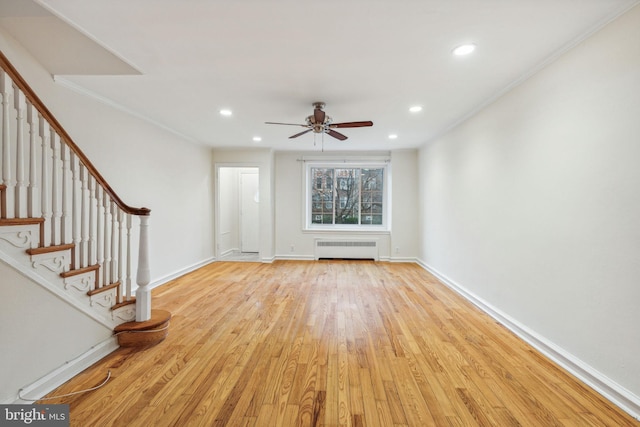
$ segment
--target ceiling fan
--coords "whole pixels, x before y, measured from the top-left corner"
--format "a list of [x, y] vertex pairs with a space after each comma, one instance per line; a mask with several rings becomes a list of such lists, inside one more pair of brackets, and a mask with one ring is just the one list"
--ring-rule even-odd
[[342, 141], [346, 140], [347, 136], [334, 130], [337, 128], [345, 128], [366, 127], [374, 125], [372, 121], [362, 121], [352, 122], [334, 123], [331, 117], [327, 115], [323, 109], [326, 104], [323, 102], [316, 102], [312, 104], [314, 108], [313, 114], [306, 118], [306, 124], [298, 124], [271, 122], [264, 122], [267, 124], [271, 124], [297, 126], [301, 126], [308, 129], [288, 137], [291, 139], [296, 138], [309, 132], [327, 134]]

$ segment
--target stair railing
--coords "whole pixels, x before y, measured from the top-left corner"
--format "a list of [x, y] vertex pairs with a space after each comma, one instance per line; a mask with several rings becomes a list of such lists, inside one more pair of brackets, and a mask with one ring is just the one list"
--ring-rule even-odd
[[117, 303], [132, 301], [132, 216], [140, 217], [137, 264], [136, 321], [145, 321], [151, 317], [149, 256], [148, 227], [149, 209], [131, 207], [124, 203], [4, 55], [0, 51], [1, 145], [3, 198], [0, 216], [4, 220], [24, 218], [45, 218], [40, 233], [39, 248], [66, 246], [71, 248], [71, 269], [96, 269], [97, 276], [93, 291], [108, 286], [118, 286]]

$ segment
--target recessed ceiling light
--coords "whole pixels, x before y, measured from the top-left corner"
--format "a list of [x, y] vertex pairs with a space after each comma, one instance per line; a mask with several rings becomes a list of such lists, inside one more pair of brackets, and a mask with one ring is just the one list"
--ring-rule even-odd
[[258, 142], [262, 141], [262, 138], [259, 136], [254, 136], [253, 139], [254, 142]]
[[233, 114], [231, 110], [229, 109], [222, 109], [221, 108], [220, 113], [223, 116], [227, 116], [227, 117], [232, 115]]
[[409, 108], [409, 110], [410, 112], [415, 113], [422, 111], [422, 106], [417, 105]]
[[397, 139], [398, 137], [398, 135], [396, 134], [389, 134], [388, 137], [390, 139]]
[[454, 55], [458, 56], [462, 56], [467, 55], [471, 53], [476, 49], [476, 45], [474, 44], [465, 44], [457, 47], [452, 51]]

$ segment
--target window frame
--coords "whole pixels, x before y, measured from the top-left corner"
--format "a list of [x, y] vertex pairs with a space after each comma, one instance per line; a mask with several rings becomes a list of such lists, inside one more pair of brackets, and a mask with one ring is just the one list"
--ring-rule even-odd
[[[338, 231], [361, 232], [389, 232], [391, 220], [391, 166], [389, 160], [343, 160], [339, 161], [323, 160], [316, 161], [305, 161], [304, 174], [304, 184], [305, 188], [303, 192], [304, 202], [303, 216], [304, 231], [323, 231], [334, 232]], [[383, 169], [382, 186], [382, 224], [368, 224], [364, 223], [356, 224], [321, 224], [313, 223], [313, 190], [316, 184], [316, 179], [312, 177], [311, 170], [318, 168], [343, 169]], [[333, 200], [334, 216], [336, 207], [340, 202], [334, 184], [339, 184], [339, 180], [334, 171], [332, 175]], [[362, 204], [361, 179], [359, 173], [358, 194], [358, 219], [362, 222]]]

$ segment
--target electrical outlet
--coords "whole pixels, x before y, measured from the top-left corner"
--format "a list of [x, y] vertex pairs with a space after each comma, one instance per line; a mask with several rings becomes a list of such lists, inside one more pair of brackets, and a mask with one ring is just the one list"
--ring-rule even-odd
[[399, 247], [396, 247], [395, 249], [395, 253], [398, 254], [400, 250], [399, 251]]
[[290, 247], [290, 251], [293, 252], [295, 251], [295, 246], [292, 244]]

